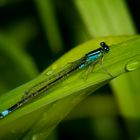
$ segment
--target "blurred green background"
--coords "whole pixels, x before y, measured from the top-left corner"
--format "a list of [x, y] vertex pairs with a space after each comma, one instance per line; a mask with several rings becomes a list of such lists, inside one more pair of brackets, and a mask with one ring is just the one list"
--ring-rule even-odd
[[[96, 37], [112, 35], [129, 35], [139, 33], [140, 29], [140, 15], [139, 17], [140, 9], [140, 0], [10, 0], [12, 1], [2, 0], [0, 2], [0, 93], [1, 95], [33, 79], [48, 66], [51, 64], [66, 52], [73, 48], [77, 45]], [[140, 140], [140, 110], [138, 97], [140, 93], [139, 81], [140, 77], [140, 71], [136, 71], [130, 74], [126, 74], [114, 80], [109, 84], [101, 88], [88, 97], [87, 99], [80, 104], [68, 115], [64, 121], [60, 123], [47, 139], [54, 140], [125, 140], [123, 139], [132, 140]]]

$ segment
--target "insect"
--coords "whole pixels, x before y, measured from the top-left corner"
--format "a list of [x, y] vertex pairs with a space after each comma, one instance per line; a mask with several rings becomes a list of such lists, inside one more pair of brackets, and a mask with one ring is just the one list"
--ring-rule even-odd
[[15, 110], [19, 108], [25, 104], [33, 98], [39, 95], [45, 91], [46, 91], [51, 87], [62, 80], [63, 79], [68, 76], [73, 72], [77, 70], [79, 70], [86, 67], [87, 66], [91, 64], [94, 66], [97, 62], [102, 61], [103, 61], [104, 55], [104, 54], [109, 52], [110, 48], [109, 47], [105, 42], [101, 42], [100, 45], [101, 47], [86, 54], [81, 58], [75, 61], [70, 63], [70, 65], [66, 67], [62, 70], [61, 70], [55, 74], [52, 74], [49, 79], [47, 79], [35, 85], [26, 91], [25, 90], [25, 94], [26, 96], [15, 104], [9, 108], [5, 110], [0, 113], [0, 117], [1, 119], [5, 117]]

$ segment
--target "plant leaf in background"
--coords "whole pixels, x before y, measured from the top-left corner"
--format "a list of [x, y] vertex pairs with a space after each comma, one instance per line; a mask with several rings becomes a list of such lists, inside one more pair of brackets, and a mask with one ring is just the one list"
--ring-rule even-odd
[[[112, 78], [107, 74], [103, 72], [99, 65], [97, 65], [94, 70], [94, 72], [89, 75], [86, 81], [82, 78], [82, 74], [86, 71], [85, 70], [79, 71], [72, 75], [68, 78], [62, 82], [56, 85], [45, 94], [41, 97], [35, 100], [31, 103], [17, 110], [1, 121], [0, 126], [1, 131], [0, 136], [1, 139], [14, 139], [15, 135], [19, 140], [24, 134], [24, 139], [33, 139], [31, 138], [45, 139], [51, 131], [65, 116], [73, 107], [87, 96], [98, 88], [102, 86], [106, 83]], [[44, 74], [54, 67], [58, 67], [58, 69], [64, 65], [77, 59], [82, 56], [86, 53], [94, 49], [99, 47], [99, 42], [104, 41], [111, 46], [111, 50], [109, 54], [105, 56], [105, 59], [103, 63], [104, 67], [106, 67], [113, 76], [113, 77], [117, 77], [119, 75], [128, 71], [134, 70], [139, 68], [139, 65], [135, 65], [135, 69], [133, 64], [138, 63], [140, 59], [139, 55], [140, 49], [139, 51], [140, 37], [138, 36], [119, 36], [117, 37], [109, 37], [99, 38], [92, 40], [77, 47], [62, 57], [52, 65], [37, 78], [30, 82], [21, 86], [10, 92], [1, 97], [1, 104], [0, 109], [1, 111], [9, 106], [10, 106], [20, 100], [26, 90], [30, 87], [46, 78]], [[131, 50], [134, 45], [135, 49]], [[129, 69], [125, 69], [129, 66]], [[34, 127], [32, 125], [36, 123]], [[133, 69], [130, 67], [133, 66]]]
[[33, 62], [30, 56], [25, 53], [20, 47], [20, 46], [17, 42], [13, 40], [9, 37], [8, 36], [1, 33], [0, 36], [0, 71], [1, 69], [0, 78], [0, 92], [1, 94], [18, 86], [23, 83], [28, 81], [34, 78], [37, 74], [38, 73], [34, 63]]
[[54, 6], [53, 1], [49, 0], [43, 1], [45, 0], [34, 0], [34, 2], [40, 14], [40, 15], [42, 22], [46, 35], [46, 36], [48, 40], [51, 51], [55, 54], [59, 54], [64, 49], [63, 46], [63, 45], [60, 32], [58, 27], [57, 22]]

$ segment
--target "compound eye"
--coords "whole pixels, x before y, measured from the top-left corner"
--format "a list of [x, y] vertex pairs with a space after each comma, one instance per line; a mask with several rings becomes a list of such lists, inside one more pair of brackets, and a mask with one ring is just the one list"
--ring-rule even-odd
[[102, 46], [106, 46], [106, 43], [105, 42], [101, 42], [100, 45], [100, 46], [104, 47]]
[[110, 49], [109, 48], [109, 47], [105, 42], [101, 42], [100, 44], [102, 48], [102, 50], [106, 53], [108, 53]]

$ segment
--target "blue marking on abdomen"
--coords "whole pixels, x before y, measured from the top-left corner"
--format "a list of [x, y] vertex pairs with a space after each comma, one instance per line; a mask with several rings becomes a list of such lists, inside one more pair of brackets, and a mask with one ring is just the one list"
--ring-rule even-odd
[[3, 118], [9, 114], [9, 110], [4, 110], [4, 111], [0, 113], [0, 118]]

